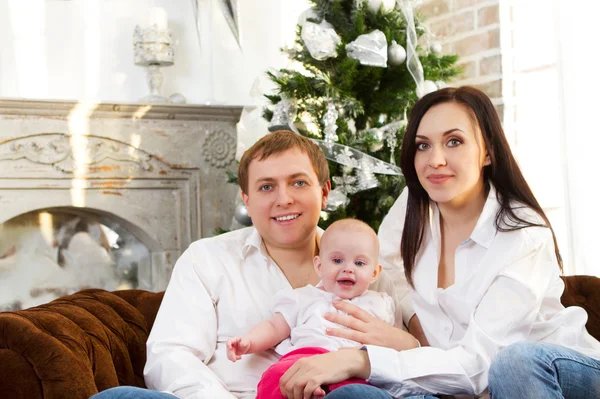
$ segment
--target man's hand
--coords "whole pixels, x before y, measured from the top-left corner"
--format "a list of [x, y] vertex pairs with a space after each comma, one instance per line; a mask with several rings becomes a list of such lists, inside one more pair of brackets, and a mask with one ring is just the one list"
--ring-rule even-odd
[[243, 354], [248, 353], [251, 344], [249, 340], [243, 337], [233, 337], [227, 341], [227, 356], [230, 361], [234, 362], [241, 359]]
[[347, 329], [336, 328], [334, 329], [327, 329], [326, 333], [329, 335], [351, 340], [368, 345], [374, 345], [391, 348], [399, 351], [416, 348], [418, 344], [415, 337], [403, 330], [394, 327], [378, 319], [362, 309], [350, 303], [341, 301], [334, 301], [333, 304], [335, 308], [348, 314], [330, 313], [325, 313], [325, 319], [340, 325], [347, 327]]
[[294, 364], [280, 379], [280, 389], [283, 396], [289, 399], [308, 399], [325, 396], [325, 393], [321, 386], [337, 383], [355, 377], [366, 379], [370, 374], [370, 364], [366, 350], [346, 349], [299, 359]]

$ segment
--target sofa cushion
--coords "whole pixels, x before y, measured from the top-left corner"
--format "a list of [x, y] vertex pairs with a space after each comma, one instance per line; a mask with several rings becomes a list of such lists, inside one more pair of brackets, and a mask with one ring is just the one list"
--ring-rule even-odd
[[78, 293], [60, 298], [47, 304], [21, 311], [0, 313], [0, 389], [0, 398], [88, 398], [97, 392], [114, 386], [125, 385], [144, 387], [143, 370], [146, 358], [145, 343], [163, 294], [134, 290], [110, 293], [102, 290], [86, 290]]

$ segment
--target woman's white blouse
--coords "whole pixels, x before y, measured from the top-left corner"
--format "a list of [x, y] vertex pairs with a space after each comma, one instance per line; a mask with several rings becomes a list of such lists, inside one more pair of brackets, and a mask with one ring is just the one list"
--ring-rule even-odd
[[[541, 341], [560, 344], [595, 358], [600, 358], [600, 344], [584, 329], [588, 314], [580, 307], [564, 308], [560, 301], [565, 286], [560, 277], [551, 230], [545, 227], [529, 227], [508, 232], [497, 231], [495, 224], [496, 215], [500, 207], [495, 190], [491, 188], [482, 213], [469, 239], [457, 247], [455, 255], [455, 283], [446, 289], [437, 288], [441, 241], [438, 207], [432, 202], [430, 223], [426, 227], [424, 241], [413, 271], [414, 291], [406, 282], [400, 252], [400, 244], [405, 219], [408, 190], [404, 190], [382, 223], [379, 232], [382, 265], [395, 282], [396, 302], [400, 304], [405, 324], [416, 312], [431, 346], [398, 352], [392, 349], [367, 345], [371, 366], [370, 382], [385, 389], [394, 397], [422, 392], [477, 395], [487, 390], [489, 365], [499, 350], [518, 341]], [[520, 208], [519, 215], [527, 220], [544, 223], [533, 210]]]

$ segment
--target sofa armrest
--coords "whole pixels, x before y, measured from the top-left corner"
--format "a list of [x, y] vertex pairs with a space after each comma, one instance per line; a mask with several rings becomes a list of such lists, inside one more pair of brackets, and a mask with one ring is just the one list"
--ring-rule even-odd
[[146, 319], [138, 309], [117, 294], [99, 290], [88, 290], [60, 298], [47, 304], [21, 311], [0, 313], [0, 398], [55, 399], [61, 398], [86, 399], [101, 390], [120, 385], [144, 386], [143, 369], [146, 360], [145, 345], [149, 330]]
[[586, 328], [591, 335], [598, 340], [600, 340], [600, 278], [594, 276], [580, 275], [574, 276], [561, 276], [565, 284], [565, 289], [561, 299], [562, 304], [566, 307], [571, 306], [579, 306], [586, 310], [588, 316], [588, 320], [586, 324]]

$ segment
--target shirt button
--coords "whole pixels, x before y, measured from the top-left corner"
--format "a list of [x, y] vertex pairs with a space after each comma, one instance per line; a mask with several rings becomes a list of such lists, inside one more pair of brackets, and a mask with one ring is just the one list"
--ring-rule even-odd
[[449, 332], [450, 331], [450, 327], [446, 326], [444, 327], [444, 331]]

